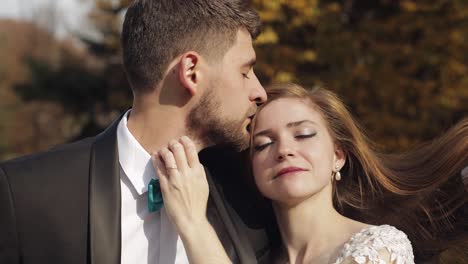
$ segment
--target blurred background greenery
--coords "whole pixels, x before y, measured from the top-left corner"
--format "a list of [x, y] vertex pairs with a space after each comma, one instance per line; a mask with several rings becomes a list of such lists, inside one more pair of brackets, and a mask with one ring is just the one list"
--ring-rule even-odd
[[[420, 142], [437, 136], [460, 119], [468, 116], [468, 1], [460, 0], [407, 1], [403, 0], [376, 0], [372, 1], [352, 0], [331, 1], [325, 0], [253, 0], [264, 23], [264, 30], [255, 43], [258, 61], [255, 71], [264, 85], [281, 81], [293, 81], [309, 87], [319, 85], [335, 91], [341, 96], [375, 141], [386, 151], [400, 151]], [[43, 8], [39, 13], [42, 22], [0, 19], [0, 160], [6, 159], [46, 149], [54, 145], [93, 135], [99, 132], [131, 104], [131, 94], [121, 64], [119, 37], [124, 12], [131, 0], [92, 0], [92, 5], [83, 24], [91, 25], [92, 32], [88, 35], [80, 31], [72, 32], [70, 37], [58, 39], [54, 31], [56, 24], [52, 9]]]

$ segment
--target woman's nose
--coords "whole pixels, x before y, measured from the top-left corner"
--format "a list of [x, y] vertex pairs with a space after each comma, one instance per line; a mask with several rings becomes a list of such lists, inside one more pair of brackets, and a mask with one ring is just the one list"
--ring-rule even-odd
[[295, 156], [294, 149], [290, 144], [284, 143], [282, 143], [278, 145], [277, 156], [276, 154], [278, 162], [279, 161], [287, 159], [288, 157], [292, 157]]

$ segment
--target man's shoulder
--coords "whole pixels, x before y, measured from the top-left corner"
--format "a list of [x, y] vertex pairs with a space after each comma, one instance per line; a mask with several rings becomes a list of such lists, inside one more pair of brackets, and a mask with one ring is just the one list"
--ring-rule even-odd
[[91, 147], [96, 137], [90, 137], [71, 143], [58, 145], [48, 150], [41, 152], [18, 157], [10, 160], [4, 161], [0, 163], [0, 168], [8, 171], [12, 170], [17, 171], [43, 168], [44, 169], [50, 166], [65, 166], [69, 163], [73, 163], [82, 161], [88, 157], [89, 157]]

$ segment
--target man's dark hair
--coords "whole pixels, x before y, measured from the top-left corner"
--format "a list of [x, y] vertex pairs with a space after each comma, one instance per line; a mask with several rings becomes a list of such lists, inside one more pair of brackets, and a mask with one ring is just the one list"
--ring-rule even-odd
[[177, 56], [187, 51], [194, 50], [210, 60], [221, 58], [234, 43], [238, 29], [244, 29], [248, 31], [254, 40], [259, 33], [260, 20], [256, 11], [249, 6], [249, 1], [237, 0], [137, 0], [128, 8], [125, 18], [122, 35], [123, 59], [126, 72], [134, 93], [139, 93], [151, 90], [160, 82], [168, 64]]

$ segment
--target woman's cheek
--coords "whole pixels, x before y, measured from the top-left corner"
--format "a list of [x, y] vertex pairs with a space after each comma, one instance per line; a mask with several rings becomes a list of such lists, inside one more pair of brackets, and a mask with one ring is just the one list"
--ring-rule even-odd
[[252, 162], [252, 171], [254, 176], [254, 180], [257, 187], [260, 192], [265, 195], [269, 191], [268, 188], [269, 183], [271, 176], [272, 170], [272, 166], [268, 161], [268, 157], [262, 153], [258, 153], [253, 155]]
[[264, 174], [264, 171], [263, 173], [257, 170], [256, 172], [255, 168], [253, 172], [254, 174], [254, 180], [257, 187], [259, 191], [263, 194], [265, 193], [266, 178]]

